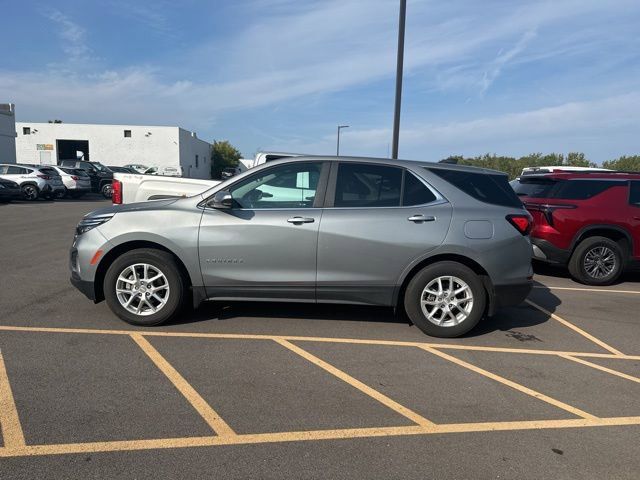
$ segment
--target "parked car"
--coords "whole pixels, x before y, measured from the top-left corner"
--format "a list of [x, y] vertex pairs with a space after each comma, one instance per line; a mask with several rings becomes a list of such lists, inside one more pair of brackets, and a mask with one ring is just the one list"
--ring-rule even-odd
[[257, 300], [402, 306], [413, 323], [430, 335], [449, 337], [462, 335], [500, 307], [521, 303], [532, 286], [530, 217], [501, 172], [464, 166], [365, 158], [309, 157], [274, 161], [223, 182], [198, 196], [108, 207], [86, 215], [78, 225], [70, 253], [71, 282], [88, 297], [97, 302], [105, 299], [113, 312], [126, 322], [146, 326], [159, 324], [174, 317], [188, 297], [196, 307], [203, 300]]
[[598, 172], [559, 173], [524, 176], [513, 187], [535, 220], [531, 235], [535, 260], [566, 266], [574, 279], [587, 285], [607, 285], [616, 281], [624, 270], [640, 261], [640, 173]]
[[175, 167], [171, 166], [159, 167], [154, 166], [147, 169], [144, 173], [146, 175], [153, 175], [166, 176], [181, 177], [183, 173], [181, 167]]
[[7, 203], [13, 200], [22, 199], [23, 195], [19, 184], [13, 181], [2, 178], [0, 178], [0, 203]]
[[220, 181], [190, 178], [155, 176], [115, 173], [112, 186], [113, 190], [112, 200], [114, 204], [124, 204], [140, 202], [150, 200], [185, 197], [199, 194], [219, 184]]
[[241, 168], [237, 167], [227, 167], [222, 170], [221, 175], [222, 180], [225, 180], [234, 176], [242, 172]]
[[108, 168], [98, 162], [93, 162], [81, 160], [60, 160], [59, 166], [84, 170], [90, 178], [91, 182], [91, 188], [94, 193], [101, 193], [106, 198], [111, 198], [111, 194], [113, 174]]
[[612, 170], [604, 168], [590, 167], [566, 166], [559, 165], [561, 166], [528, 167], [524, 167], [521, 173], [521, 176], [536, 174], [552, 173], [557, 172], [575, 172], [573, 173], [582, 172], [611, 172]]
[[146, 165], [140, 164], [128, 164], [123, 166], [125, 167], [123, 168], [128, 168], [134, 171], [139, 174], [144, 174], [144, 172], [150, 168]]
[[109, 170], [110, 170], [114, 173], [127, 173], [134, 174], [139, 173], [134, 170], [134, 169], [126, 167], [118, 166], [108, 166]]
[[35, 200], [40, 197], [51, 198], [58, 196], [64, 192], [64, 188], [60, 176], [54, 173], [42, 171], [42, 167], [33, 165], [13, 164], [0, 164], [0, 178], [13, 181], [19, 184], [24, 199], [29, 200]]
[[67, 196], [73, 198], [78, 198], [91, 191], [91, 180], [84, 170], [65, 167], [51, 166], [46, 168], [55, 171], [61, 178], [64, 188], [63, 196]]

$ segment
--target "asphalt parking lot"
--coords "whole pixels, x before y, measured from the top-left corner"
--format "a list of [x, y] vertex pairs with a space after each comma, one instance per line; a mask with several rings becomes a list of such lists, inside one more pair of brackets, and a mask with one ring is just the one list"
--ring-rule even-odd
[[84, 213], [109, 203], [97, 198], [82, 201], [0, 204], [0, 426], [0, 478], [304, 478], [392, 478], [637, 479], [640, 468], [640, 274], [630, 274], [615, 286], [596, 289], [575, 284], [560, 271], [542, 269], [527, 304], [504, 310], [461, 339], [442, 340], [428, 337], [386, 308], [269, 304], [207, 304], [171, 325], [150, 329], [133, 328], [114, 317], [104, 303], [94, 306], [68, 283], [67, 254], [75, 225]]

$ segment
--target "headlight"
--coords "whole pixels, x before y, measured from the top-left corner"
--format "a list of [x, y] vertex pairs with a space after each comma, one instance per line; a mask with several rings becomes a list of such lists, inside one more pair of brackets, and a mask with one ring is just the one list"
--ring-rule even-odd
[[112, 218], [116, 213], [109, 213], [107, 214], [102, 214], [83, 218], [79, 223], [76, 228], [76, 235], [80, 235], [106, 222]]

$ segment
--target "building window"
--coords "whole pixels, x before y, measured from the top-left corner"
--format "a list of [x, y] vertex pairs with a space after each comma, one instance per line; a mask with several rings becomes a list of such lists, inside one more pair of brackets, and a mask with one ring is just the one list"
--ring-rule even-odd
[[198, 168], [199, 166], [199, 156], [197, 155], [195, 155], [195, 167]]
[[124, 130], [124, 137], [127, 138], [131, 138], [132, 134], [131, 130]]
[[30, 127], [23, 127], [23, 135], [29, 135], [31, 134], [31, 130]]

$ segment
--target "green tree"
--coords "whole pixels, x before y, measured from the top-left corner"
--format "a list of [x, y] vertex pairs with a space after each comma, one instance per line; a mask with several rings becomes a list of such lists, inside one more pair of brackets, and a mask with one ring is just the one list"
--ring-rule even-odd
[[242, 156], [239, 150], [237, 149], [226, 140], [214, 141], [211, 156], [211, 177], [214, 179], [220, 179], [222, 170], [228, 167], [234, 167], [238, 165], [239, 160]]
[[640, 172], [640, 155], [635, 155], [631, 156], [622, 156], [616, 159], [603, 162], [603, 168], [607, 168], [615, 170], [630, 171]]

